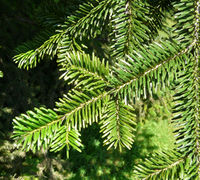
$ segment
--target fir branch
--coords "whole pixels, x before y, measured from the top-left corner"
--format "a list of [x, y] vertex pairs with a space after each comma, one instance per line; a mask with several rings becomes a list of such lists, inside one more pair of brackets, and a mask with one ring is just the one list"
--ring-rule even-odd
[[200, 2], [199, 0], [195, 2], [195, 8], [196, 8], [195, 12], [196, 14], [195, 18], [194, 41], [196, 42], [194, 54], [194, 77], [195, 95], [195, 99], [196, 103], [195, 108], [195, 117], [196, 125], [195, 129], [196, 137], [196, 153], [195, 153], [197, 157], [197, 163], [199, 178], [200, 176], [200, 131], [199, 133], [200, 129], [200, 111], [199, 107], [200, 103], [200, 92], [199, 94], [200, 88], [200, 74], [199, 67], [200, 69], [199, 63], [199, 59], [200, 57], [199, 52], [200, 54], [199, 45], [199, 36], [200, 28], [199, 24], [200, 12]]
[[[97, 32], [98, 27], [102, 30], [104, 21], [102, 20], [108, 19], [111, 15], [111, 11], [112, 13], [110, 6], [113, 2], [110, 0], [109, 1], [105, 0], [94, 6], [90, 3], [85, 3], [84, 5], [88, 7], [89, 7], [89, 11], [85, 12], [80, 10], [80, 9], [76, 11], [77, 15], [78, 16], [70, 16], [67, 22], [62, 27], [62, 29], [52, 36], [47, 40], [39, 47], [35, 49], [33, 49], [28, 52], [19, 54], [14, 57], [14, 62], [18, 63], [19, 68], [25, 68], [27, 69], [35, 67], [40, 60], [44, 58], [45, 55], [47, 55], [52, 59], [57, 55], [58, 51], [59, 48], [61, 53], [64, 48], [64, 51], [69, 50], [73, 50], [77, 45], [75, 42], [75, 38], [73, 37], [78, 37], [81, 39], [86, 36], [89, 38], [90, 36], [95, 37]], [[94, 25], [93, 30], [88, 30], [87, 26], [89, 25], [87, 24], [92, 24]], [[64, 47], [62, 45], [63, 41], [66, 37], [68, 40]], [[98, 17], [99, 12], [102, 15], [99, 19], [99, 15]], [[84, 8], [81, 5], [80, 8]]]
[[169, 151], [171, 152], [164, 152], [154, 153], [150, 158], [146, 158], [144, 162], [139, 165], [138, 164], [135, 168], [134, 173], [138, 178], [143, 180], [152, 179], [175, 179], [179, 178], [179, 177], [183, 179], [186, 178], [184, 174], [184, 169], [185, 157], [183, 157], [178, 153], [174, 151]]
[[65, 95], [63, 99], [60, 99], [60, 102], [57, 102], [56, 105], [57, 108], [55, 109], [59, 114], [63, 114], [66, 122], [68, 122], [72, 124], [72, 128], [78, 129], [81, 130], [81, 129], [86, 127], [94, 122], [98, 122], [98, 120], [101, 116], [102, 112], [102, 109], [104, 105], [104, 101], [106, 102], [109, 96], [108, 92], [102, 91], [94, 92], [96, 91], [86, 92], [78, 92], [78, 91], [74, 89], [66, 95]]
[[[15, 60], [19, 67], [28, 68], [36, 66], [38, 61], [47, 55], [52, 58], [58, 55], [58, 62], [64, 71], [62, 77], [75, 85], [75, 88], [69, 91], [60, 101], [56, 103], [56, 112], [44, 108], [36, 109], [20, 116], [15, 118], [13, 122], [14, 126], [14, 137], [18, 139], [23, 148], [27, 150], [31, 149], [35, 151], [43, 146], [46, 148], [50, 145], [53, 151], [58, 151], [67, 145], [67, 151], [72, 147], [81, 152], [80, 130], [95, 122], [100, 123], [105, 145], [121, 149], [124, 147], [131, 148], [134, 140], [135, 122], [135, 114], [134, 109], [130, 106], [136, 98], [146, 98], [156, 92], [158, 88], [168, 85], [175, 81], [176, 94], [174, 96], [173, 123], [175, 127], [176, 141], [178, 151], [159, 153], [148, 159], [142, 164], [137, 166], [135, 171], [139, 178], [150, 179], [192, 179], [200, 177], [200, 143], [199, 139], [200, 135], [200, 126], [199, 119], [200, 111], [199, 107], [200, 101], [200, 87], [199, 38], [200, 0], [182, 0], [174, 2], [174, 7], [176, 10], [176, 23], [174, 33], [178, 43], [174, 43], [171, 39], [163, 42], [154, 41], [148, 46], [151, 35], [147, 35], [150, 30], [156, 29], [161, 23], [155, 24], [160, 21], [160, 17], [155, 18], [148, 24], [145, 19], [151, 20], [152, 16], [148, 9], [143, 1], [118, 0], [107, 0], [97, 1], [89, 1], [80, 5], [79, 9], [74, 15], [70, 16], [66, 23], [58, 33], [51, 37], [38, 48], [33, 48], [25, 53], [15, 56]], [[81, 47], [86, 47], [85, 39], [93, 39], [100, 35], [104, 27], [111, 22], [113, 32], [111, 36], [112, 45], [111, 49], [112, 53], [111, 57], [117, 59], [117, 63], [112, 66], [107, 65], [92, 53], [86, 54]], [[123, 102], [126, 98], [126, 104]], [[167, 0], [165, 3], [170, 4]]]
[[81, 144], [80, 134], [77, 130], [70, 127], [70, 123], [66, 123], [68, 124], [61, 126], [59, 130], [58, 130], [56, 134], [53, 138], [52, 142], [50, 146], [52, 151], [56, 152], [59, 151], [65, 147], [67, 147], [67, 158], [69, 158], [69, 154], [70, 146], [74, 149], [80, 152], [81, 152], [81, 149], [79, 148], [83, 147], [82, 142]]
[[13, 120], [14, 130], [13, 138], [17, 140], [19, 145], [22, 145], [22, 148], [27, 150], [27, 151], [31, 149], [35, 152], [37, 148], [39, 150], [42, 146], [46, 148], [48, 147], [51, 141], [53, 136], [56, 132], [58, 127], [59, 127], [59, 121], [62, 121], [61, 120], [55, 112], [50, 109], [40, 108], [41, 109], [35, 108], [34, 111], [28, 111], [27, 114], [22, 114], [21, 116], [17, 117]]
[[143, 8], [146, 6], [143, 2], [132, 1], [128, 0], [119, 0], [114, 10], [114, 13], [112, 21], [112, 25], [113, 31], [110, 36], [111, 36], [112, 40], [112, 56], [116, 62], [123, 58], [127, 55], [134, 49], [140, 45], [140, 43], [142, 43], [149, 40], [149, 36], [146, 34], [150, 34], [150, 30], [148, 26], [145, 25], [144, 18], [142, 21], [140, 18], [141, 16], [149, 20], [147, 16], [146, 17], [147, 8]]
[[109, 145], [108, 146], [107, 150], [114, 146], [114, 148], [119, 148], [120, 151], [122, 151], [122, 148], [125, 147], [129, 149], [131, 148], [134, 141], [134, 134], [135, 128], [134, 128], [136, 124], [135, 121], [135, 117], [134, 110], [133, 108], [122, 103], [118, 97], [114, 97], [114, 99], [109, 101], [105, 107], [100, 123], [101, 125], [101, 131], [99, 131], [103, 133], [103, 138], [105, 138], [104, 143], [105, 145]]
[[[134, 96], [136, 96], [133, 98], [137, 98], [137, 91], [138, 93], [137, 86], [138, 83], [141, 88], [143, 85], [144, 91], [144, 97], [146, 97], [146, 88], [151, 86], [149, 85], [144, 85], [147, 83], [153, 82], [148, 80], [149, 76], [150, 78], [152, 73], [152, 75], [159, 74], [156, 76], [163, 76], [158, 73], [160, 68], [165, 68], [166, 64], [167, 66], [174, 66], [175, 64], [176, 63], [172, 63], [172, 65], [169, 64], [177, 60], [178, 60], [179, 63], [184, 63], [184, 62], [178, 59], [187, 52], [190, 51], [195, 44], [195, 42], [194, 42], [187, 47], [183, 49], [175, 50], [173, 48], [169, 51], [170, 53], [169, 55], [167, 54], [164, 59], [160, 59], [160, 60], [156, 62], [156, 60], [153, 64], [147, 64], [148, 60], [151, 63], [153, 59], [152, 56], [150, 60], [143, 56], [142, 58], [140, 51], [137, 53], [138, 57], [134, 55], [135, 59], [131, 59], [133, 58], [128, 56], [128, 57], [135, 65], [138, 61], [145, 62], [138, 65], [139, 68], [136, 68], [132, 70], [128, 69], [132, 66], [126, 63], [128, 62], [123, 62], [118, 66], [124, 65], [124, 71], [123, 68], [117, 70], [117, 74], [124, 72], [122, 77], [118, 80], [118, 76], [117, 78], [110, 81], [116, 84], [116, 89], [112, 91], [115, 93], [121, 93], [123, 98], [126, 95], [123, 95], [127, 88], [128, 89], [134, 91], [133, 87], [136, 89], [134, 95], [129, 96], [129, 100], [130, 99]], [[162, 52], [164, 47], [166, 48], [166, 46], [163, 46], [159, 44], [158, 43], [156, 51], [157, 50], [161, 52]], [[176, 68], [180, 68], [180, 66], [180, 64], [179, 65], [177, 64], [178, 67], [173, 67], [174, 69], [174, 73], [176, 73]], [[123, 82], [123, 78], [124, 80], [127, 73], [127, 81]], [[152, 93], [149, 87], [148, 90], [151, 95]], [[156, 79], [157, 79], [157, 77], [155, 77], [151, 80]], [[137, 60], [139, 56], [141, 60]], [[166, 71], [170, 69], [167, 67]], [[140, 70], [145, 69], [143, 72]], [[158, 80], [163, 78], [159, 77]], [[147, 66], [144, 68], [144, 64]], [[140, 82], [141, 79], [143, 79], [141, 83]], [[129, 72], [131, 73], [129, 75], [128, 72]], [[159, 80], [158, 83], [160, 83]], [[160, 48], [159, 50], [157, 49]], [[138, 73], [141, 72], [142, 72], [142, 73]], [[125, 93], [128, 94], [130, 93]]]
[[94, 89], [103, 88], [101, 87], [109, 86], [109, 82], [106, 77], [109, 73], [109, 70], [108, 61], [107, 64], [103, 58], [102, 63], [99, 58], [94, 55], [94, 52], [91, 57], [89, 54], [74, 51], [70, 53], [66, 53], [58, 62], [61, 67], [63, 67], [59, 70], [64, 72], [61, 76], [61, 78], [63, 78], [69, 82], [69, 84], [73, 83], [77, 86], [76, 87], [93, 90]]

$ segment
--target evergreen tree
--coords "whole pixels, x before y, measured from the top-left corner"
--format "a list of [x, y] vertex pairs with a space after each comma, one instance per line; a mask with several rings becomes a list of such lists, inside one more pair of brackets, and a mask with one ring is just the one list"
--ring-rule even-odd
[[[55, 109], [50, 109], [42, 107], [21, 115], [13, 120], [14, 130], [14, 137], [23, 149], [35, 151], [42, 148], [54, 151], [59, 151], [65, 147], [68, 155], [71, 148], [81, 152], [82, 144], [80, 138], [80, 131], [96, 122], [100, 125], [102, 135], [105, 144], [108, 148], [126, 148], [131, 149], [134, 142], [134, 135], [137, 124], [134, 105], [137, 100], [151, 98], [159, 91], [168, 86], [174, 89], [173, 125], [176, 138], [176, 148], [169, 152], [164, 151], [154, 154], [143, 163], [135, 167], [134, 171], [136, 179], [200, 179], [199, 114], [199, 75], [199, 34], [200, 0], [156, 0], [152, 1], [144, 0], [88, 0], [81, 3], [75, 12], [63, 19], [56, 16], [49, 18], [46, 23], [48, 27], [31, 41], [24, 44], [17, 49], [18, 54], [13, 58], [20, 68], [30, 69], [37, 66], [39, 61], [51, 59], [56, 60], [62, 73], [61, 77], [70, 85], [71, 89], [56, 102]], [[167, 33], [166, 37], [161, 36], [161, 31]], [[56, 29], [56, 33], [46, 30]], [[173, 23], [172, 28], [167, 22]]]

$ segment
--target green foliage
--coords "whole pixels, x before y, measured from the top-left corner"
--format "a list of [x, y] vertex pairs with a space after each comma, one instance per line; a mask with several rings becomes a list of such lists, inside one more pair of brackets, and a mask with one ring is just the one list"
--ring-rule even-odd
[[26, 150], [32, 149], [35, 153], [36, 147], [38, 151], [42, 147], [47, 148], [47, 146], [50, 142], [49, 143], [49, 139], [52, 139], [57, 129], [57, 124], [55, 123], [54, 127], [50, 122], [58, 118], [57, 114], [50, 109], [40, 108], [41, 109], [35, 108], [35, 112], [31, 111], [28, 111], [27, 114], [23, 114], [19, 117], [16, 117], [16, 118], [13, 122], [15, 130], [14, 136], [15, 138], [15, 134], [20, 134], [21, 138], [23, 142], [23, 149], [28, 149]]
[[121, 151], [123, 146], [127, 147], [129, 149], [131, 149], [134, 137], [133, 131], [134, 132], [135, 131], [134, 127], [135, 123], [134, 121], [135, 121], [134, 109], [126, 105], [125, 105], [118, 100], [111, 100], [107, 103], [106, 107], [107, 106], [105, 111], [101, 120], [101, 131], [99, 132], [103, 132], [103, 138], [105, 138], [104, 143], [105, 145], [109, 145], [108, 149], [113, 146], [114, 146], [116, 149], [118, 145]]
[[158, 154], [157, 153], [153, 154], [151, 158], [145, 160], [144, 164], [142, 166], [138, 165], [135, 170], [135, 173], [139, 175], [137, 176], [141, 179], [176, 179], [180, 178], [183, 179], [184, 177], [184, 159], [183, 157], [182, 159], [180, 154], [176, 152], [172, 152], [168, 151], [166, 154], [166, 152], [162, 152]]
[[0, 77], [3, 77], [3, 73], [4, 72], [0, 71]]
[[[168, 87], [176, 89], [173, 98], [174, 105], [172, 122], [176, 136], [176, 142], [173, 150], [157, 152], [134, 167], [135, 179], [200, 179], [199, 114], [199, 106], [200, 102], [199, 93], [199, 75], [199, 36], [200, 0], [194, 0], [158, 1], [158, 6], [152, 2], [140, 0], [133, 1], [127, 0], [100, 0], [92, 1], [88, 0], [84, 3], [60, 25], [57, 31], [41, 44], [24, 53], [19, 54], [14, 57], [14, 61], [18, 63], [18, 67], [27, 69], [35, 67], [43, 59], [56, 59], [62, 72], [61, 77], [69, 84], [71, 89], [56, 103], [55, 109], [39, 108], [15, 118], [13, 122], [14, 126], [14, 137], [22, 148], [36, 150], [42, 148], [58, 151], [66, 147], [68, 154], [71, 147], [79, 152], [84, 148], [80, 138], [80, 131], [95, 123], [100, 124], [100, 131], [103, 135], [105, 146], [112, 147], [121, 149], [125, 147], [131, 150], [135, 137], [135, 130], [138, 126], [136, 105], [138, 101], [142, 101], [153, 98], [158, 93]], [[94, 46], [90, 47], [91, 41], [95, 42], [99, 38], [100, 44], [108, 46], [107, 50], [110, 55], [104, 59], [99, 56]], [[169, 10], [172, 19], [175, 23], [173, 28], [163, 26], [166, 18], [164, 9]], [[159, 30], [167, 30], [174, 37], [168, 36], [163, 39], [159, 37]], [[163, 4], [170, 8], [164, 8]], [[25, 47], [21, 46], [18, 50]], [[100, 38], [106, 38], [104, 41]]]
[[[60, 58], [58, 62], [61, 67], [63, 67], [59, 69], [64, 72], [61, 76], [66, 82], [67, 80], [69, 85], [70, 84], [75, 83], [77, 88], [94, 89], [98, 89], [104, 87], [106, 83], [108, 85], [109, 82], [106, 80], [106, 76], [108, 76], [109, 72], [109, 66], [107, 62], [106, 65], [104, 60], [100, 61], [100, 59], [93, 54], [91, 58], [89, 54], [79, 53], [81, 52], [74, 52], [73, 50], [73, 52], [65, 54], [62, 58]], [[68, 69], [68, 71], [65, 70]]]
[[[108, 150], [103, 145], [103, 141], [100, 134], [98, 133], [100, 130], [97, 124], [82, 130], [81, 135], [82, 142], [84, 146], [81, 153], [72, 150], [70, 153], [70, 159], [66, 160], [66, 153], [64, 149], [59, 153], [48, 153], [48, 157], [44, 156], [43, 152], [40, 151], [35, 154], [15, 149], [16, 144], [5, 139], [5, 137], [0, 140], [0, 177], [4, 179], [6, 178], [37, 179], [47, 179], [52, 173], [51, 177], [56, 179], [92, 179], [96, 178], [103, 179], [134, 179], [133, 169], [136, 164], [143, 161], [148, 154], [165, 149], [166, 150], [172, 150], [174, 147], [174, 140], [171, 125], [169, 124], [171, 120], [171, 110], [170, 106], [171, 97], [169, 97], [169, 93], [159, 95], [159, 99], [154, 100], [151, 102], [143, 102], [142, 106], [147, 106], [141, 113], [140, 118], [143, 123], [138, 123], [137, 128], [134, 134], [135, 136], [135, 140], [132, 150], [123, 150], [121, 153], [112, 149]], [[142, 105], [137, 105], [136, 109]], [[142, 104], [141, 102], [137, 104]]]

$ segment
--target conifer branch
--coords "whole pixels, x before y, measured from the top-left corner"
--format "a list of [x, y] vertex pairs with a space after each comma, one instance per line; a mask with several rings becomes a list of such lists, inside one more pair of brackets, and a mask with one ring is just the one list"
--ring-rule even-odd
[[[47, 40], [39, 47], [38, 48], [29, 50], [28, 52], [19, 54], [14, 57], [14, 62], [18, 63], [18, 67], [20, 68], [24, 68], [28, 69], [31, 68], [36, 67], [37, 63], [47, 55], [52, 59], [57, 55], [59, 49], [60, 50], [61, 48], [61, 53], [64, 47], [66, 53], [66, 50], [73, 50], [77, 46], [75, 42], [74, 44], [75, 38], [73, 37], [79, 37], [82, 41], [82, 38], [86, 36], [88, 39], [90, 36], [95, 37], [97, 32], [97, 28], [98, 28], [102, 29], [103, 27], [102, 23], [105, 23], [105, 19], [109, 19], [111, 15], [111, 11], [110, 5], [114, 2], [111, 0], [105, 0], [100, 2], [95, 6], [90, 3], [89, 4], [85, 3], [85, 6], [90, 9], [88, 12], [84, 12], [83, 7], [83, 6], [79, 7], [83, 9], [76, 10], [77, 16], [73, 16], [73, 15], [68, 17], [68, 21], [63, 25], [61, 30], [58, 31], [58, 33], [52, 36]], [[88, 24], [92, 25], [93, 24], [94, 25], [93, 30], [88, 30], [87, 25], [88, 27]], [[63, 40], [67, 38], [67, 45], [65, 41], [65, 47], [62, 46]], [[103, 16], [99, 17], [99, 12]], [[81, 17], [78, 16], [80, 15]]]
[[199, 27], [200, 19], [200, 1], [198, 0], [195, 3], [195, 9], [196, 7], [195, 16], [195, 22], [194, 37], [194, 41], [196, 42], [195, 46], [194, 57], [194, 76], [195, 94], [195, 102], [196, 100], [195, 109], [195, 117], [196, 125], [195, 129], [196, 137], [196, 150], [195, 154], [197, 157], [197, 163], [199, 178], [200, 176], [200, 131], [200, 108], [199, 110], [200, 102], [200, 72], [199, 68], [200, 68], [199, 62], [200, 56], [199, 44], [200, 40], [199, 38], [200, 26]]
[[131, 79], [127, 82], [126, 82], [123, 84], [117, 87], [116, 87], [115, 91], [116, 93], [123, 89], [124, 88], [125, 88], [134, 82], [139, 80], [142, 77], [147, 76], [151, 73], [155, 71], [157, 71], [157, 69], [158, 69], [171, 61], [173, 61], [177, 58], [186, 53], [190, 50], [191, 50], [194, 45], [196, 44], [195, 41], [187, 47], [183, 49], [181, 49], [172, 56], [164, 60], [160, 60], [162, 61], [155, 64], [146, 70], [142, 73], [141, 74], [137, 74], [137, 77], [133, 76], [133, 79]]
[[[56, 103], [55, 112], [45, 108], [36, 109], [13, 119], [14, 129], [14, 136], [25, 149], [39, 150], [42, 146], [46, 148], [50, 146], [53, 151], [58, 151], [67, 146], [67, 151], [72, 147], [80, 152], [82, 147], [79, 131], [95, 122], [99, 123], [104, 140], [104, 145], [108, 145], [108, 149], [112, 147], [121, 149], [125, 147], [131, 149], [134, 139], [135, 125], [135, 111], [132, 106], [135, 99], [143, 99], [153, 95], [157, 90], [171, 84], [175, 84], [176, 92], [174, 96], [173, 121], [175, 128], [177, 151], [157, 153], [135, 168], [135, 172], [140, 179], [198, 179], [200, 175], [200, 69], [200, 52], [199, 47], [200, 40], [199, 36], [200, 28], [200, 0], [184, 0], [174, 1], [175, 15], [175, 28], [173, 35], [176, 41], [167, 38], [163, 41], [153, 38], [162, 24], [161, 11], [158, 17], [152, 12], [146, 1], [134, 0], [98, 0], [92, 1], [88, 0], [81, 5], [74, 15], [70, 16], [65, 24], [61, 25], [62, 29], [52, 36], [41, 45], [14, 57], [19, 67], [28, 68], [35, 67], [39, 61], [47, 55], [51, 58], [58, 57], [58, 63], [64, 79], [76, 86]], [[110, 33], [105, 42], [111, 42], [112, 46], [105, 48], [108, 44], [101, 44], [102, 48], [111, 51], [110, 58], [116, 62], [108, 67], [109, 58], [102, 60], [95, 55], [95, 51], [90, 47], [96, 42], [89, 43], [102, 34], [105, 26]], [[167, 0], [163, 4], [172, 2]]]
[[[135, 167], [134, 174], [139, 179], [145, 180], [150, 179], [177, 179], [180, 177], [180, 178], [184, 179], [185, 175], [184, 174], [184, 164], [186, 160], [186, 157], [182, 157], [181, 154], [175, 151], [162, 151], [164, 152], [159, 152], [155, 153], [150, 157], [145, 159], [145, 161]], [[181, 174], [181, 178], [180, 175], [180, 173]]]
[[152, 172], [154, 173], [148, 175], [148, 176], [141, 180], [146, 180], [150, 178], [150, 179], [162, 173], [166, 173], [165, 172], [170, 170], [168, 169], [171, 169], [176, 166], [185, 161], [184, 160], [182, 157], [181, 159], [180, 159], [176, 161], [171, 164], [170, 164], [166, 167], [162, 169], [158, 169], [154, 170], [156, 172]]

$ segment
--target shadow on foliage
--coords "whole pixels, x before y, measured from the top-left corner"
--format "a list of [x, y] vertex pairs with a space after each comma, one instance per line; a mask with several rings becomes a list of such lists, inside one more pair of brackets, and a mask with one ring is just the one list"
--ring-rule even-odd
[[[82, 153], [77, 152], [73, 151], [70, 154], [70, 159], [65, 163], [69, 163], [70, 174], [67, 174], [68, 179], [78, 180], [79, 179], [121, 179], [125, 180], [130, 178], [132, 174], [133, 166], [143, 159], [147, 154], [147, 149], [150, 154], [158, 148], [156, 146], [152, 146], [151, 139], [154, 135], [144, 131], [145, 129], [139, 131], [136, 136], [136, 139], [131, 150], [123, 149], [125, 150], [121, 153], [117, 150], [106, 150], [106, 147], [103, 146], [103, 141], [101, 138], [101, 134], [99, 134], [99, 128], [96, 124], [82, 131], [82, 136], [84, 147]], [[63, 152], [63, 158], [65, 157], [65, 153]]]

